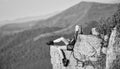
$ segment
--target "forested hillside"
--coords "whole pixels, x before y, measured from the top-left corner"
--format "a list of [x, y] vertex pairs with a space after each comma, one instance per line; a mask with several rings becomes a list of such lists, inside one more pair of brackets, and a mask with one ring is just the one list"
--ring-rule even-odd
[[81, 25], [83, 26], [84, 30], [82, 31], [87, 30], [83, 33], [87, 34], [91, 30], [89, 29], [97, 25], [97, 22], [95, 21], [99, 21], [102, 17], [109, 17], [114, 14], [114, 13], [117, 9], [117, 4], [103, 4], [88, 2], [82, 2], [66, 10], [61, 13], [46, 20], [42, 20], [34, 22], [32, 23], [37, 23], [31, 29], [20, 32], [15, 34], [7, 35], [2, 35], [2, 32], [7, 31], [1, 29], [0, 44], [0, 69], [52, 69], [52, 67], [50, 61], [49, 46], [46, 45], [46, 41], [47, 42], [61, 36], [70, 37], [72, 36], [74, 29], [74, 27], [76, 24]]

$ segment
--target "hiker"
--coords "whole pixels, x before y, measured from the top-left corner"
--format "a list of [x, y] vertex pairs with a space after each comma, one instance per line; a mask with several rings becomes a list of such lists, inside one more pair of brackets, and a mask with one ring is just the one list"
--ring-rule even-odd
[[[53, 44], [58, 43], [62, 41], [62, 43], [63, 41], [66, 46], [69, 45], [74, 45], [77, 39], [78, 34], [81, 33], [82, 35], [82, 32], [80, 32], [81, 30], [79, 26], [77, 24], [75, 27], [75, 33], [73, 38], [71, 39], [67, 39], [63, 37], [58, 38], [52, 41], [50, 41], [46, 44], [49, 45], [55, 45]], [[64, 47], [63, 48], [64, 50]]]
[[47, 45], [55, 45], [53, 44], [58, 43], [62, 41], [64, 42], [65, 46], [60, 46], [59, 45], [58, 50], [61, 51], [62, 55], [63, 53], [63, 57], [62, 61], [64, 66], [67, 67], [69, 63], [69, 60], [67, 59], [63, 50], [67, 50], [72, 52], [77, 39], [78, 34], [82, 34], [81, 29], [82, 31], [81, 26], [80, 28], [77, 24], [75, 27], [75, 33], [73, 38], [71, 39], [66, 39], [63, 37], [58, 38], [58, 39], [51, 41], [48, 42]]

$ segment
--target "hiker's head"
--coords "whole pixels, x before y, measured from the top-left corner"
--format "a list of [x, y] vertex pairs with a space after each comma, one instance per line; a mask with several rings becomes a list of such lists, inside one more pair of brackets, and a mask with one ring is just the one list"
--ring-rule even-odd
[[93, 35], [99, 35], [99, 32], [96, 31], [96, 28], [92, 28], [92, 30], [91, 30]]

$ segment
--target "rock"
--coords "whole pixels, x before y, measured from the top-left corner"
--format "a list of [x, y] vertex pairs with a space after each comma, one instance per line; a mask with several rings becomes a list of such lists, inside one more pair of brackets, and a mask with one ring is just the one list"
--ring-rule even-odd
[[[92, 56], [96, 56], [100, 55], [101, 43], [102, 40], [96, 37], [97, 36], [89, 35], [79, 35], [78, 37], [78, 41], [76, 43], [74, 49], [74, 51], [76, 58], [80, 59], [78, 60], [84, 60], [82, 61], [89, 60], [91, 58], [91, 59], [93, 58], [96, 60], [92, 60], [94, 61], [97, 60], [94, 58], [96, 57], [90, 57]], [[84, 57], [81, 57], [81, 55], [84, 55]], [[83, 59], [83, 58], [84, 58], [85, 59]]]
[[116, 55], [114, 51], [114, 45], [116, 41], [115, 38], [116, 38], [116, 34], [117, 32], [115, 27], [112, 31], [111, 35], [110, 36], [109, 42], [107, 50], [106, 63], [106, 69], [110, 69], [111, 65], [112, 67], [113, 60], [117, 59], [116, 58]]
[[[73, 56], [73, 52], [72, 54], [71, 51], [64, 50], [64, 51], [66, 55], [67, 59], [71, 60], [70, 61], [69, 65], [66, 67], [63, 66], [62, 60], [63, 56], [59, 54], [61, 54], [61, 52], [59, 52], [58, 47], [59, 46], [50, 46], [50, 51], [51, 59], [51, 63], [53, 67], [53, 69], [85, 69], [80, 66], [79, 65], [76, 60]], [[81, 62], [81, 64], [82, 64], [82, 63]]]
[[94, 67], [92, 66], [86, 66], [86, 69], [94, 69]]
[[107, 48], [105, 47], [103, 47], [102, 50], [103, 53], [106, 54], [107, 54]]
[[65, 69], [63, 66], [61, 59], [62, 61], [63, 56], [59, 55], [61, 54], [56, 46], [51, 46], [50, 49], [51, 61], [52, 66], [53, 64], [53, 69]]
[[96, 28], [92, 28], [91, 30], [93, 35], [99, 35], [99, 34], [96, 30]]
[[[119, 63], [120, 59], [120, 36], [119, 38], [120, 33], [117, 32], [116, 28], [114, 28], [111, 33], [110, 37], [109, 38], [105, 36], [103, 37], [106, 37], [105, 40], [109, 39], [109, 41], [107, 45], [105, 46], [107, 47], [102, 47], [102, 50], [101, 47], [102, 45], [101, 44], [102, 40], [96, 36], [92, 35], [78, 35], [78, 38], [76, 43], [74, 47], [74, 50], [71, 54], [71, 51], [64, 50], [66, 56], [70, 61], [69, 65], [66, 67], [63, 66], [62, 60], [63, 56], [58, 48], [58, 46], [52, 46], [50, 47], [51, 63], [53, 65], [53, 69], [117, 69], [115, 68], [120, 69], [119, 66], [120, 68], [120, 61]], [[84, 67], [81, 66], [83, 66], [83, 62], [86, 62]], [[102, 66], [104, 67], [101, 67]]]

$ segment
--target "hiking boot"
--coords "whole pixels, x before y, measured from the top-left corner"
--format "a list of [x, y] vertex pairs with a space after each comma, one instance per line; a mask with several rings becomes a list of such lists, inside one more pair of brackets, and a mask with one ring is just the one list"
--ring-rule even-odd
[[69, 60], [65, 58], [63, 58], [62, 61], [64, 66], [67, 67], [69, 63]]
[[54, 42], [52, 41], [50, 41], [45, 44], [49, 45], [54, 45]]

